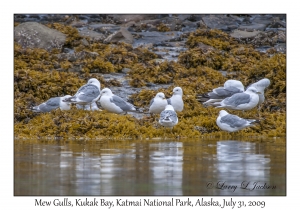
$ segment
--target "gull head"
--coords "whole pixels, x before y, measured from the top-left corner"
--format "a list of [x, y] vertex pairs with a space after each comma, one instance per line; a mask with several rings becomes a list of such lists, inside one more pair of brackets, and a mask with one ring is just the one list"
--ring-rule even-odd
[[61, 97], [60, 101], [65, 103], [69, 105], [71, 105], [71, 103], [68, 103], [64, 101], [64, 100], [69, 98], [73, 96], [69, 95], [66, 95], [62, 97]]
[[183, 93], [182, 88], [178, 87], [175, 87], [173, 90], [173, 95], [181, 95], [182, 97]]
[[103, 88], [105, 89], [101, 90], [101, 94], [99, 95], [104, 96], [112, 96], [113, 95], [112, 91], [108, 88]]
[[243, 83], [237, 80], [227, 80], [224, 84], [225, 89], [227, 87], [228, 87], [232, 86], [237, 88], [242, 91], [244, 91], [244, 85], [242, 84]]
[[224, 110], [222, 110], [219, 112], [219, 116], [222, 117], [228, 114], [228, 112]]
[[270, 80], [266, 78], [265, 78], [263, 79], [262, 79], [257, 82], [250, 85], [249, 87], [254, 87], [260, 92], [264, 92], [265, 88], [267, 88], [270, 84]]
[[96, 78], [92, 78], [88, 80], [88, 84], [92, 84], [98, 87], [99, 87], [100, 90], [100, 83]]
[[249, 93], [261, 94], [261, 92], [260, 92], [254, 87], [251, 86], [245, 91]]
[[160, 92], [156, 94], [155, 98], [162, 98], [160, 99], [165, 100], [166, 99], [164, 93]]

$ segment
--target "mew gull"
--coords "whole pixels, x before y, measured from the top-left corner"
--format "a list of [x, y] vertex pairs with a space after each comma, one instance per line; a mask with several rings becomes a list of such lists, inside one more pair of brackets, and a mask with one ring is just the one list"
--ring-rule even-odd
[[134, 112], [136, 111], [135, 106], [125, 101], [121, 98], [118, 96], [113, 94], [111, 90], [108, 88], [104, 88], [101, 92], [100, 103], [102, 108], [110, 112], [118, 114], [125, 114], [128, 112]]
[[165, 110], [160, 113], [159, 125], [160, 124], [164, 126], [164, 127], [168, 127], [173, 128], [173, 126], [175, 126], [178, 122], [178, 118], [176, 112], [175, 113], [174, 109], [172, 105], [166, 105]]
[[248, 89], [250, 87], [254, 87], [262, 94], [259, 94], [259, 101], [258, 105], [260, 105], [264, 102], [265, 98], [264, 93], [265, 88], [267, 88], [270, 84], [270, 80], [266, 78], [260, 80], [259, 81], [254, 83], [250, 85], [249, 85]]
[[97, 106], [96, 102], [92, 102], [94, 103], [91, 103], [91, 105], [84, 105], [76, 104], [76, 108], [78, 109], [89, 110], [96, 111], [94, 110], [99, 110], [98, 106]]
[[168, 103], [165, 97], [164, 93], [160, 92], [158, 93], [157, 93], [155, 97], [151, 100], [149, 110], [150, 113], [159, 114], [163, 111]]
[[238, 131], [244, 128], [249, 127], [254, 125], [254, 123], [258, 123], [260, 121], [253, 119], [245, 119], [241, 118], [236, 115], [229, 114], [229, 113], [224, 110], [221, 110], [217, 119], [216, 122], [219, 128], [225, 131], [232, 132]]
[[173, 107], [175, 111], [180, 111], [180, 113], [183, 109], [184, 105], [182, 98], [183, 94], [182, 88], [178, 87], [175, 87], [173, 90], [173, 94], [171, 98], [167, 99], [168, 104], [173, 106]]
[[37, 106], [31, 107], [31, 110], [34, 112], [49, 112], [55, 109], [60, 108], [62, 110], [70, 110], [70, 103], [62, 101], [65, 99], [72, 96], [68, 95], [65, 95], [67, 96], [59, 97], [55, 97], [51, 98], [45, 102]]
[[224, 84], [224, 86], [213, 89], [212, 91], [201, 95], [197, 95], [198, 99], [201, 102], [205, 102], [202, 104], [207, 105], [208, 105], [212, 103], [213, 102], [221, 101], [226, 98], [231, 96], [236, 93], [239, 93], [244, 92], [244, 86], [240, 81], [236, 80], [227, 80]]
[[212, 105], [214, 105], [218, 108], [226, 108], [234, 110], [249, 110], [253, 108], [257, 105], [259, 101], [259, 97], [258, 94], [260, 94], [255, 87], [249, 87], [245, 92], [241, 93], [237, 93], [233, 95], [230, 97], [226, 98], [220, 102], [216, 102]]
[[90, 105], [90, 107], [92, 103], [97, 101], [99, 99], [100, 95], [100, 83], [97, 79], [93, 78], [92, 78], [88, 80], [88, 83], [80, 87], [75, 95], [64, 100], [66, 102], [68, 102], [83, 105]]

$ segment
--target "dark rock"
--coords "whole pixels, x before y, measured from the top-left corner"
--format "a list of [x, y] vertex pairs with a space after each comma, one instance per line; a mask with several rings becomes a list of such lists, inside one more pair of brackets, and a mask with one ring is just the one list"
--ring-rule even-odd
[[138, 22], [143, 20], [156, 19], [157, 19], [159, 15], [151, 14], [123, 14], [119, 15], [115, 14], [113, 15], [109, 15], [106, 17], [111, 18], [115, 21], [115, 22], [121, 24], [126, 23], [132, 21]]
[[271, 23], [269, 26], [269, 28], [286, 28], [286, 23], [282, 21], [278, 21]]
[[183, 21], [189, 18], [191, 16], [188, 14], [185, 14], [181, 15], [177, 15], [177, 18], [182, 21]]
[[190, 21], [195, 22], [202, 20], [202, 18], [206, 16], [207, 15], [199, 14], [193, 14], [191, 15], [187, 18], [186, 19]]
[[235, 19], [231, 17], [228, 17], [224, 15], [210, 15], [208, 16], [202, 17], [202, 19], [207, 27], [213, 29], [218, 29], [226, 31], [229, 31], [233, 29], [238, 28], [239, 25]]
[[20, 24], [14, 28], [14, 40], [18, 43], [24, 48], [40, 48], [48, 50], [55, 48], [61, 49], [66, 40], [66, 35], [56, 30], [52, 29], [49, 28], [39, 23], [33, 22], [26, 22], [21, 24]]
[[160, 45], [164, 42], [167, 41], [180, 37], [180, 33], [172, 31], [168, 32], [145, 32], [133, 33], [133, 35], [137, 34], [141, 35], [141, 38], [136, 40], [134, 40], [133, 46], [135, 47], [151, 43], [152, 43], [154, 47], [156, 45]]
[[267, 26], [273, 22], [273, 19], [274, 17], [270, 15], [255, 15], [255, 16], [252, 20], [253, 23], [265, 24]]

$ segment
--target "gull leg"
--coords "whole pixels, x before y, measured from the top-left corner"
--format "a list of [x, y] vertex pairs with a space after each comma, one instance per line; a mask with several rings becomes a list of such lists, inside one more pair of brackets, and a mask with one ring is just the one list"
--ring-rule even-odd
[[260, 120], [260, 113], [261, 105], [259, 105], [257, 109], [258, 113], [258, 116]]

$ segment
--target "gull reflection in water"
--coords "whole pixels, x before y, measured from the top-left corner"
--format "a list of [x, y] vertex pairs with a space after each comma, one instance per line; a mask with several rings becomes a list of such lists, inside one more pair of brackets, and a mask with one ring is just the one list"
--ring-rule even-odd
[[182, 195], [182, 155], [183, 157], [182, 142], [168, 142], [170, 143], [162, 142], [164, 143], [151, 144], [151, 147], [156, 147], [157, 149], [150, 154], [150, 164], [152, 171], [153, 175], [154, 195]]
[[[221, 141], [217, 142], [217, 147], [216, 162], [214, 166], [215, 169], [214, 172], [217, 173], [217, 180], [214, 180], [214, 187], [217, 192], [222, 195], [231, 195], [238, 194], [240, 195], [245, 194], [249, 195], [249, 189], [253, 189], [254, 183], [257, 182], [261, 183], [262, 185], [266, 182], [269, 183], [270, 173], [270, 160], [269, 155], [264, 154], [260, 154], [259, 144], [248, 142], [244, 142], [229, 140], [231, 141]], [[264, 190], [259, 191], [257, 190], [253, 190], [253, 195], [265, 194]], [[244, 186], [248, 183], [248, 190], [240, 188]], [[227, 188], [231, 186], [237, 186], [236, 190]]]

